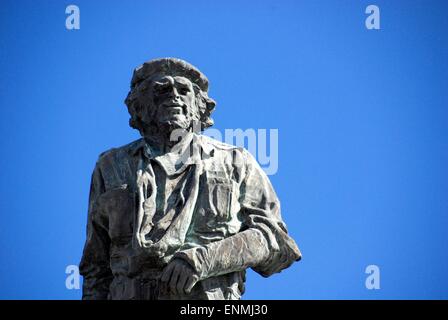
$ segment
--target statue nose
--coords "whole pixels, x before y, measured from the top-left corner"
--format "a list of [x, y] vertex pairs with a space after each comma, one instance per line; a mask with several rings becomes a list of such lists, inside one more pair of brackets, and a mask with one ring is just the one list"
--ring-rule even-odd
[[174, 98], [175, 99], [179, 99], [180, 97], [176, 88], [173, 88], [170, 92], [170, 96]]

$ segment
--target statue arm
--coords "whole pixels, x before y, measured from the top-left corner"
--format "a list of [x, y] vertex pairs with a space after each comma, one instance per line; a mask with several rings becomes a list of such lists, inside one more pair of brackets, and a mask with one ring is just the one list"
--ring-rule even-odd
[[294, 240], [288, 235], [286, 227], [281, 218], [279, 201], [268, 178], [252, 156], [247, 152], [247, 163], [246, 176], [240, 187], [242, 196], [240, 197], [241, 213], [243, 220], [243, 226], [240, 232], [228, 238], [205, 245], [178, 252], [174, 257], [186, 260], [195, 270], [201, 279], [251, 268], [263, 276], [267, 277], [288, 267], [294, 262], [301, 259], [301, 254]]
[[84, 276], [83, 287], [83, 299], [88, 300], [100, 300], [108, 298], [109, 286], [112, 279], [112, 274], [110, 268], [110, 261], [109, 254], [110, 240], [108, 232], [108, 223], [107, 216], [101, 213], [100, 208], [97, 204], [99, 196], [104, 192], [104, 184], [98, 163], [92, 175], [89, 199], [87, 230], [87, 235], [82, 257], [80, 264], [80, 274]]

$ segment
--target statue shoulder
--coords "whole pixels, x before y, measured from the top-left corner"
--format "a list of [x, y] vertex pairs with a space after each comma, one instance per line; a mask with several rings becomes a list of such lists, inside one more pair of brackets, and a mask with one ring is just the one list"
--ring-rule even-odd
[[103, 152], [99, 155], [97, 163], [101, 163], [105, 161], [121, 161], [119, 160], [127, 157], [137, 150], [143, 143], [143, 139], [141, 138], [134, 141], [124, 145], [118, 147], [114, 147], [107, 150]]
[[220, 141], [204, 135], [201, 135], [201, 139], [202, 147], [206, 150], [210, 150], [214, 149], [224, 157], [231, 157], [233, 164], [248, 165], [256, 165], [257, 162], [251, 153], [247, 149], [226, 143]]
[[205, 135], [200, 135], [200, 140], [202, 145], [206, 147], [210, 147], [221, 150], [225, 151], [240, 150], [244, 150], [244, 148], [239, 147], [229, 144], [220, 141]]

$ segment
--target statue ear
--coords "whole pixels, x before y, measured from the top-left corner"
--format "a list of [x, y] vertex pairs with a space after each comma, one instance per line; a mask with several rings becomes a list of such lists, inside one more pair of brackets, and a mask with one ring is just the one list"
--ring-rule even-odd
[[216, 106], [216, 102], [212, 99], [207, 96], [206, 99], [206, 103], [207, 111], [208, 109], [211, 113], [215, 108]]

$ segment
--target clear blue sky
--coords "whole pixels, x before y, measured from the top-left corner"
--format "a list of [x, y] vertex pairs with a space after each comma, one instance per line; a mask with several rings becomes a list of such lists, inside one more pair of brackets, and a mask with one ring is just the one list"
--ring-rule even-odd
[[[99, 152], [138, 139], [138, 132], [128, 127], [128, 114], [123, 102], [128, 90], [132, 69], [148, 59], [170, 56], [186, 59], [200, 68], [211, 80], [210, 94], [218, 103], [214, 117], [217, 128], [275, 128], [279, 130], [279, 171], [270, 178], [281, 200], [284, 219], [303, 252], [303, 261], [266, 280], [253, 272], [248, 274], [246, 299], [307, 299], [448, 298], [448, 62], [448, 3], [444, 1], [341, 1], [119, 1], [22, 1], [2, 1], [0, 16], [0, 112], [1, 148], [0, 211], [1, 217], [0, 298], [39, 299], [79, 299], [82, 291], [65, 289], [65, 266], [79, 262], [85, 238], [86, 209], [90, 176]], [[81, 9], [81, 30], [69, 31], [65, 28], [65, 7], [73, 3]], [[381, 290], [372, 291], [365, 288], [365, 267], [371, 264], [379, 265], [381, 273]], [[379, 5], [381, 12], [381, 30], [366, 30], [364, 9], [370, 4]]]

